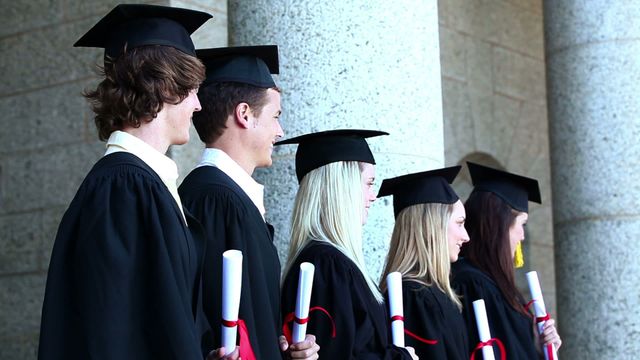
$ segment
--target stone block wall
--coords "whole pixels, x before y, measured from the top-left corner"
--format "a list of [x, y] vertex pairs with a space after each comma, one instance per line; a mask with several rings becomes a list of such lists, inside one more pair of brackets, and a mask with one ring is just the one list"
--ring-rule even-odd
[[[547, 113], [542, 0], [439, 0], [439, 13], [444, 123], [445, 165], [454, 165], [468, 160], [485, 161], [486, 165], [503, 167], [509, 171], [538, 179], [542, 194], [542, 205], [530, 204], [530, 215], [524, 247], [526, 267], [516, 273], [519, 286], [528, 299], [529, 295], [524, 273], [530, 270], [538, 270], [547, 306], [555, 315], [555, 275], [548, 125]], [[469, 195], [471, 185], [465, 168], [455, 186], [464, 200]]]
[[[59, 222], [83, 178], [104, 151], [104, 143], [98, 141], [91, 111], [81, 94], [83, 89], [95, 86], [97, 81], [94, 65], [102, 62], [102, 51], [88, 48], [72, 48], [72, 44], [100, 18], [121, 1], [110, 0], [86, 0], [34, 1], [21, 0], [6, 2], [0, 14], [0, 119], [2, 126], [0, 133], [0, 359], [31, 359], [36, 358], [42, 303], [50, 254]], [[213, 13], [215, 20], [194, 34], [197, 46], [226, 46], [226, 1], [221, 0], [145, 2], [199, 9]], [[173, 153], [183, 172], [192, 166], [194, 153], [199, 153], [200, 145], [196, 136], [185, 149]]]

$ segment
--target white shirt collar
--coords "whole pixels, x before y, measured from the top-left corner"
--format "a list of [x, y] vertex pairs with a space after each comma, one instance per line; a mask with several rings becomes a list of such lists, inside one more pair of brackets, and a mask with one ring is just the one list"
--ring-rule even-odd
[[107, 143], [107, 148], [105, 155], [115, 152], [124, 151], [134, 154], [138, 157], [150, 167], [163, 179], [176, 181], [178, 178], [178, 169], [176, 164], [172, 159], [161, 153], [147, 143], [131, 134], [121, 131], [114, 131], [110, 136]]
[[256, 182], [241, 166], [222, 150], [215, 148], [205, 148], [202, 155], [201, 160], [197, 167], [206, 166], [214, 166], [218, 168], [230, 177], [248, 196], [260, 212], [264, 219], [265, 212], [263, 196], [264, 198], [264, 186]]
[[184, 217], [184, 214], [179, 196], [177, 190], [178, 169], [176, 164], [172, 159], [161, 153], [147, 143], [131, 134], [121, 131], [114, 131], [110, 136], [107, 142], [105, 156], [117, 152], [128, 152], [138, 157], [149, 166], [152, 170], [156, 172], [163, 182], [174, 198]]

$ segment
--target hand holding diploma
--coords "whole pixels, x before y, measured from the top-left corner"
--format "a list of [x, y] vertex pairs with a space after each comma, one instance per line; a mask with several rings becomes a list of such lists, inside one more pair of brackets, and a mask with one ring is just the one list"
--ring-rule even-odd
[[292, 343], [295, 344], [304, 340], [305, 338], [309, 313], [310, 302], [315, 268], [313, 264], [304, 261], [300, 266], [298, 286], [295, 311], [295, 317], [293, 326]]
[[307, 325], [309, 314], [312, 289], [315, 266], [307, 262], [303, 262], [300, 266], [297, 294], [296, 299], [295, 316], [293, 320], [293, 331], [291, 336], [292, 344], [290, 345], [285, 336], [281, 336], [279, 340], [281, 351], [286, 352], [291, 359], [300, 359], [313, 360], [318, 359], [318, 352], [320, 348], [315, 341], [315, 336], [306, 334]]
[[233, 352], [229, 353], [227, 353], [225, 348], [221, 346], [221, 348], [211, 351], [207, 356], [206, 360], [236, 360], [240, 359], [239, 352], [239, 348], [236, 348]]
[[556, 353], [561, 344], [560, 338], [555, 327], [555, 322], [551, 319], [547, 313], [543, 298], [538, 276], [536, 271], [532, 271], [526, 274], [532, 300], [532, 304], [536, 318], [536, 323], [543, 342], [543, 350], [546, 360], [558, 360], [557, 353]]

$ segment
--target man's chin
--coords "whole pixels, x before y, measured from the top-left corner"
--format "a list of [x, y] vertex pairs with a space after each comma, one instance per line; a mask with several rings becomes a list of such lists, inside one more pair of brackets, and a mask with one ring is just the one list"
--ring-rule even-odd
[[267, 168], [272, 166], [272, 161], [270, 158], [267, 162], [266, 160], [262, 162], [257, 164], [255, 167], [256, 169], [261, 168]]
[[186, 136], [175, 140], [172, 144], [173, 145], [183, 145], [187, 143], [188, 143], [190, 138], [188, 134]]

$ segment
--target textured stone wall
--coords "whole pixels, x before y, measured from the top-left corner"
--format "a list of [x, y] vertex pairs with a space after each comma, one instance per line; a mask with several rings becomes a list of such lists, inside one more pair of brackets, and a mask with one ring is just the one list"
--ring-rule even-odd
[[[543, 32], [542, 0], [439, 0], [440, 39], [442, 74], [445, 151], [445, 164], [452, 165], [468, 160], [483, 162], [487, 165], [500, 167], [509, 171], [538, 179], [542, 194], [542, 205], [530, 203], [530, 216], [524, 245], [526, 266], [516, 273], [520, 289], [529, 297], [524, 274], [530, 270], [538, 270], [547, 306], [555, 316], [555, 282], [550, 169]], [[464, 199], [470, 193], [471, 185], [465, 168], [455, 185]]]
[[[0, 359], [32, 359], [36, 357], [42, 303], [49, 259], [59, 221], [85, 175], [104, 151], [104, 144], [98, 141], [91, 111], [81, 95], [82, 90], [95, 85], [97, 80], [93, 65], [102, 61], [102, 52], [95, 49], [73, 48], [72, 44], [100, 18], [115, 6], [119, 1], [85, 0], [47, 1], [42, 0], [4, 1], [0, 17], [0, 119], [2, 126], [0, 133]], [[226, 0], [198, 1], [179, 1], [157, 1], [153, 3], [201, 9], [213, 13], [218, 22], [210, 23], [196, 34], [196, 46], [224, 46], [226, 42]], [[183, 170], [192, 166], [189, 153], [199, 152], [197, 137], [188, 148], [197, 150], [174, 150], [174, 155]]]
[[[273, 0], [235, 1], [229, 3], [229, 35], [231, 45], [276, 44], [280, 46], [280, 75], [277, 81], [283, 92], [283, 109], [282, 122], [286, 138], [314, 131], [342, 128], [378, 129], [390, 132], [390, 136], [374, 138], [369, 141], [376, 156], [377, 166], [376, 182], [378, 186], [383, 178], [441, 166], [443, 162], [442, 119], [437, 14], [437, 1], [395, 2], [359, 0], [355, 1], [283, 1]], [[265, 197], [268, 219], [277, 229], [276, 241], [283, 263], [288, 249], [291, 212], [297, 187], [294, 169], [295, 145], [275, 149], [274, 166], [257, 172], [256, 177], [267, 186]], [[393, 223], [392, 205], [387, 199], [373, 205], [365, 230], [364, 251], [370, 275], [377, 280], [386, 254]]]
[[563, 345], [564, 357], [572, 359], [634, 359], [640, 350], [640, 251], [637, 244], [640, 227], [640, 42], [640, 3], [626, 1], [550, 1], [545, 3], [545, 31], [548, 71], [551, 138], [556, 246], [558, 270], [558, 308], [563, 331], [568, 341]]

